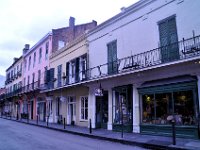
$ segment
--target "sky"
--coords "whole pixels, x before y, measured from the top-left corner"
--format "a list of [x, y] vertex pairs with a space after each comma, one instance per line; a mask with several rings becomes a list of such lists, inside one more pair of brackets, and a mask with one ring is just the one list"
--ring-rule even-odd
[[90, 22], [93, 20], [97, 21], [98, 25], [110, 18], [119, 13], [120, 13], [120, 8], [129, 6], [133, 4], [139, 0], [0, 0], [0, 75], [5, 75], [5, 71], [8, 67], [12, 65], [14, 57], [20, 57], [25, 44], [30, 44], [31, 47], [39, 41], [46, 34], [53, 29], [64, 27], [68, 26], [69, 18], [71, 16], [76, 18], [75, 24], [80, 24]]

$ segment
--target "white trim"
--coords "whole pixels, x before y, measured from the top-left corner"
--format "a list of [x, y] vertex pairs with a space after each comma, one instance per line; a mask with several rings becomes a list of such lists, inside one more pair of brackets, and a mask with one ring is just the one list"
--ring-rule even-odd
[[[79, 110], [79, 120], [82, 122], [87, 122], [89, 117], [88, 114], [89, 116], [89, 111], [88, 113], [89, 109], [89, 100], [88, 96], [81, 96], [80, 95], [80, 100], [79, 105], [80, 103], [79, 107], [80, 105]], [[81, 117], [82, 114], [81, 113], [82, 105], [81, 107], [81, 102], [82, 98], [84, 98], [84, 101], [86, 100], [85, 99], [87, 97], [87, 101], [88, 107], [87, 108], [88, 112], [87, 110], [88, 115], [87, 113], [87, 119], [83, 119]], [[84, 106], [84, 110], [85, 110], [85, 106]], [[86, 103], [84, 102], [84, 104]], [[83, 117], [85, 118], [85, 116]]]

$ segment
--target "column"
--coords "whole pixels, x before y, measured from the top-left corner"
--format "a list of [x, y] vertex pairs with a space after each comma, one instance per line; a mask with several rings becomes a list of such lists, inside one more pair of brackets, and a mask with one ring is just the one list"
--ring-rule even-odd
[[112, 105], [112, 89], [109, 89], [108, 92], [108, 121], [107, 128], [108, 130], [112, 130], [112, 120], [113, 116]]
[[96, 115], [95, 117], [96, 111], [96, 101], [95, 97], [94, 90], [91, 89], [94, 89], [90, 87], [89, 89], [88, 104], [89, 107], [88, 112], [88, 128], [89, 126], [89, 119], [91, 119], [92, 128], [95, 128], [96, 127], [95, 122], [96, 124]]
[[140, 116], [139, 101], [139, 94], [137, 89], [137, 85], [133, 85], [133, 132], [135, 133], [139, 133], [140, 131]]

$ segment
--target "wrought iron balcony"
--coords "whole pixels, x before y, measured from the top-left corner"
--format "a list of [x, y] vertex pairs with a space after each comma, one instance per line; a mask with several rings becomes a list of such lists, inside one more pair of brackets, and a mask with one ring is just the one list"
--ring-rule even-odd
[[181, 60], [186, 60], [190, 58], [194, 58], [200, 56], [200, 35], [198, 36], [187, 39], [184, 39], [176, 43], [164, 46], [148, 51], [134, 55], [119, 59], [115, 61], [107, 63], [85, 70], [81, 71], [78, 73], [70, 74], [63, 76], [61, 80], [57, 80], [51, 79], [48, 83], [44, 84], [44, 88], [41, 90], [55, 89], [79, 83], [84, 81], [88, 81], [93, 79], [97, 79], [108, 76], [112, 75], [116, 75], [121, 73], [128, 72], [135, 70], [138, 70], [150, 67], [156, 66], [167, 63], [174, 62]]
[[111, 62], [94, 67], [87, 70], [88, 80], [98, 78], [105, 76], [126, 72], [133, 70], [137, 70], [163, 64], [191, 58], [194, 57], [198, 57], [200, 54], [200, 36], [195, 36], [197, 37], [190, 38], [185, 40], [185, 39], [182, 40], [176, 43], [175, 43], [161, 47], [145, 52], [139, 54], [133, 55], [120, 59], [116, 60], [118, 61]]

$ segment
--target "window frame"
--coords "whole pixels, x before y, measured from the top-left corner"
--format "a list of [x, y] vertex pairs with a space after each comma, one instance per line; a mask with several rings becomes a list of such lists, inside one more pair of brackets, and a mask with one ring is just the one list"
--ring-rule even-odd
[[[88, 96], [80, 96], [80, 121], [88, 121], [89, 116], [88, 116], [89, 114], [88, 109], [89, 111], [88, 105], [89, 107], [89, 101]], [[86, 103], [85, 102], [87, 99], [87, 108], [85, 105]], [[82, 116], [82, 108], [84, 113], [83, 115], [83, 119]], [[85, 117], [86, 115], [86, 108], [87, 110], [87, 118]], [[82, 106], [82, 101], [84, 101], [83, 104], [85, 106]]]

